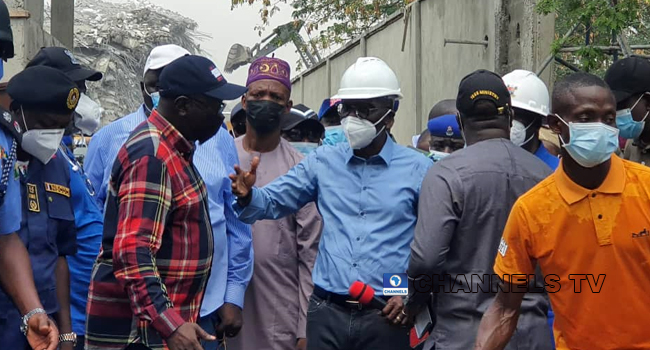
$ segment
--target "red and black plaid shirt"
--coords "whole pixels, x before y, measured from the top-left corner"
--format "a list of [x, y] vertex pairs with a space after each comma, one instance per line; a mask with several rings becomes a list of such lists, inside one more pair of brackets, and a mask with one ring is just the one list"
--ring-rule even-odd
[[192, 163], [194, 147], [166, 120], [154, 110], [146, 122], [136, 128], [119, 152], [111, 174], [109, 185], [101, 250], [94, 267], [89, 293], [87, 309], [86, 349], [122, 349], [132, 343], [143, 343], [153, 349], [168, 349], [165, 340], [184, 322], [196, 322], [212, 264], [213, 238], [207, 205], [207, 194], [203, 180]]

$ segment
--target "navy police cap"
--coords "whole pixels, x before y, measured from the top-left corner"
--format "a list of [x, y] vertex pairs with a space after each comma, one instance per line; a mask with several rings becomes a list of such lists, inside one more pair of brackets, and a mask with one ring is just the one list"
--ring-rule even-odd
[[440, 137], [445, 137], [457, 139], [462, 139], [462, 135], [455, 115], [444, 115], [433, 118], [428, 121], [428, 129], [431, 136]]
[[202, 56], [189, 55], [177, 59], [163, 69], [158, 82], [158, 86], [161, 97], [173, 97], [193, 95], [203, 95], [220, 100], [232, 100], [240, 97], [247, 91], [246, 87], [228, 83], [220, 71], [212, 61]]
[[28, 68], [17, 74], [8, 82], [7, 92], [14, 102], [22, 106], [26, 109], [65, 113], [74, 111], [78, 103], [79, 99], [80, 93], [75, 83], [64, 73], [57, 69], [45, 66], [34, 66]]

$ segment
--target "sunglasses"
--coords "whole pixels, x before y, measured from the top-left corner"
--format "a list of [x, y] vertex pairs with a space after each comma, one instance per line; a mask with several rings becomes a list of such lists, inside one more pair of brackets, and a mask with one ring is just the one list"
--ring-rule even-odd
[[391, 107], [376, 107], [372, 105], [368, 104], [349, 104], [343, 103], [338, 106], [338, 113], [341, 118], [344, 118], [352, 115], [358, 118], [367, 119], [370, 115], [376, 111], [381, 110], [387, 110]]

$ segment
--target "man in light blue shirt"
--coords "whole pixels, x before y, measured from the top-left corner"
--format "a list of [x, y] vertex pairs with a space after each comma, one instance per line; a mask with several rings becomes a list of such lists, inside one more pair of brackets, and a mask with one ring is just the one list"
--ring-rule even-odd
[[[214, 235], [214, 255], [211, 275], [209, 279], [200, 314], [202, 319], [207, 318], [213, 326], [208, 332], [221, 338], [223, 334], [234, 336], [239, 332], [242, 324], [242, 311], [245, 290], [252, 276], [253, 264], [252, 237], [250, 227], [237, 219], [232, 207], [233, 197], [228, 176], [239, 162], [233, 139], [224, 127], [213, 137], [197, 147], [194, 156], [194, 163], [205, 182], [208, 192], [210, 216]], [[176, 59], [188, 54], [186, 50], [175, 45], [165, 45], [154, 48], [148, 58], [142, 85], [144, 104], [134, 113], [124, 117], [99, 130], [91, 140], [85, 160], [84, 167], [93, 185], [99, 189], [98, 198], [103, 209], [106, 198], [106, 190], [112, 166], [119, 150], [135, 127], [145, 121], [148, 115], [158, 102], [157, 81], [161, 70]], [[216, 341], [204, 346], [216, 346]]]
[[[263, 188], [253, 188], [259, 158], [253, 159], [250, 172], [244, 172], [236, 166], [237, 175], [231, 175], [233, 191], [239, 198], [235, 208], [244, 222], [250, 223], [264, 219], [276, 219], [295, 212], [311, 201], [316, 201], [323, 220], [323, 230], [313, 274], [314, 292], [311, 298], [307, 316], [307, 349], [409, 349], [408, 329], [404, 327], [406, 320], [402, 311], [403, 303], [401, 296], [381, 296], [384, 273], [405, 273], [417, 214], [417, 206], [421, 182], [432, 162], [418, 153], [396, 144], [387, 134], [394, 121], [396, 101], [402, 96], [396, 76], [384, 62], [375, 58], [360, 58], [343, 76], [337, 97], [343, 100], [340, 110], [344, 130], [349, 142], [319, 147], [286, 174]], [[376, 311], [354, 302], [348, 295], [349, 285], [358, 280], [366, 283], [375, 290], [379, 297], [387, 301], [382, 318]]]

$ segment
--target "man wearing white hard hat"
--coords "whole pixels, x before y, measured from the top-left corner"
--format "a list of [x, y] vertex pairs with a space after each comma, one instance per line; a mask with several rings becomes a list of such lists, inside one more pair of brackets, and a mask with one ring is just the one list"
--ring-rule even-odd
[[[252, 276], [253, 264], [252, 235], [250, 226], [238, 221], [232, 207], [233, 197], [228, 176], [239, 162], [235, 145], [225, 126], [216, 135], [197, 147], [193, 157], [193, 161], [205, 183], [208, 191], [210, 217], [214, 239], [214, 254], [212, 267], [200, 313], [201, 318], [200, 323], [208, 321], [219, 329], [207, 330], [209, 334], [226, 333], [235, 337], [242, 325], [242, 312], [245, 291]], [[137, 111], [115, 121], [98, 131], [91, 140], [84, 165], [85, 170], [98, 193], [99, 205], [103, 208], [107, 195], [106, 191], [112, 167], [119, 150], [134, 129], [147, 119], [152, 110], [157, 107], [160, 97], [158, 91], [158, 79], [163, 69], [177, 59], [190, 54], [186, 49], [176, 45], [162, 45], [154, 48], [147, 59], [141, 84], [143, 104]], [[211, 74], [220, 74], [219, 70], [215, 67]]]
[[[359, 59], [344, 73], [338, 94], [332, 98], [343, 100], [339, 109], [342, 125], [348, 142], [322, 146], [313, 151], [301, 162], [284, 175], [262, 188], [254, 187], [259, 159], [253, 158], [249, 172], [237, 168], [233, 176], [233, 193], [239, 198], [235, 207], [241, 220], [248, 223], [266, 219], [277, 219], [295, 212], [310, 202], [316, 202], [323, 219], [323, 229], [317, 258], [313, 272], [314, 291], [311, 298], [307, 315], [307, 349], [329, 350], [340, 349], [410, 349], [402, 296], [382, 296], [386, 281], [395, 283], [394, 275], [405, 272], [415, 225], [420, 187], [425, 174], [433, 163], [427, 158], [395, 143], [389, 136], [388, 131], [394, 123], [396, 103], [402, 96], [398, 80], [394, 72], [381, 59], [365, 57]], [[349, 295], [349, 289], [356, 280], [367, 284], [364, 290], [374, 289], [377, 297], [388, 303], [380, 315], [377, 310], [361, 304]]]
[[537, 156], [543, 161], [554, 171], [559, 165], [559, 158], [551, 154], [546, 148], [539, 138], [539, 133], [543, 123], [543, 119], [548, 115], [550, 102], [549, 93], [547, 88], [543, 81], [534, 73], [526, 70], [515, 70], [502, 77], [510, 93], [514, 115], [510, 134], [510, 138], [512, 142]]

